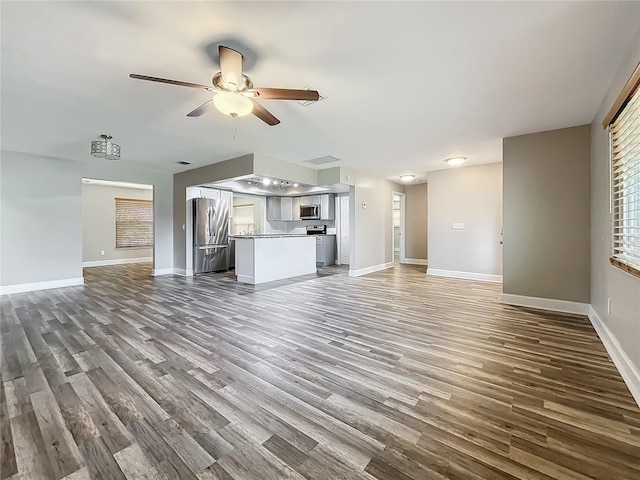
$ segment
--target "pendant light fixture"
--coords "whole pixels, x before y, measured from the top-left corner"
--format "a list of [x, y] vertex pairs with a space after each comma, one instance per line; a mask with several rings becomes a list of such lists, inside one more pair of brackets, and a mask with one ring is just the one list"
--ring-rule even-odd
[[119, 160], [121, 150], [120, 146], [109, 141], [113, 138], [109, 135], [104, 134], [100, 136], [104, 139], [100, 141], [91, 141], [91, 155], [98, 158], [109, 160]]

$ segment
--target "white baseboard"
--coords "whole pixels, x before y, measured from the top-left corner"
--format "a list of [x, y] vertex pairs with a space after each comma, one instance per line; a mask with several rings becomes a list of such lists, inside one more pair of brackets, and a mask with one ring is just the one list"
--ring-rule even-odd
[[444, 270], [438, 269], [428, 268], [426, 274], [428, 275], [446, 277], [463, 279], [484, 281], [502, 283], [502, 275], [498, 275], [478, 273], [458, 271]]
[[174, 269], [172, 268], [166, 268], [164, 269], [153, 269], [152, 272], [152, 276], [156, 276], [169, 275], [174, 274]]
[[255, 277], [246, 275], [237, 275], [237, 281], [241, 283], [256, 284]]
[[0, 286], [0, 295], [29, 292], [34, 291], [75, 286], [84, 286], [84, 280], [82, 276], [77, 278], [71, 278], [58, 280], [21, 284], [2, 286]]
[[394, 262], [388, 262], [386, 263], [372, 266], [361, 269], [355, 270], [349, 270], [348, 276], [353, 277], [357, 277], [389, 268], [394, 267]]
[[191, 269], [188, 270], [179, 268], [173, 268], [172, 271], [172, 273], [178, 275], [187, 277], [188, 276], [194, 276], [193, 270]]
[[132, 258], [118, 259], [95, 261], [91, 261], [83, 262], [82, 265], [84, 267], [91, 267], [100, 266], [115, 265], [124, 264], [139, 263], [152, 262], [154, 257], [139, 257], [137, 258]]
[[420, 265], [428, 265], [428, 260], [424, 259], [405, 258], [404, 262], [405, 264]]
[[603, 343], [607, 351], [621, 375], [637, 404], [640, 406], [640, 370], [634, 365], [626, 354], [613, 334], [599, 316], [592, 306], [589, 306], [588, 312], [588, 316], [596, 332]]
[[536, 297], [532, 297], [510, 294], [502, 294], [500, 303], [552, 311], [575, 314], [588, 315], [590, 306], [589, 304], [569, 301]]

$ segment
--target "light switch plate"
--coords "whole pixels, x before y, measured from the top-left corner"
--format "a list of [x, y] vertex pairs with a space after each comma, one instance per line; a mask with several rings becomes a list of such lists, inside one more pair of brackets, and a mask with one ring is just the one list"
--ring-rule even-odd
[[464, 229], [464, 223], [452, 223], [452, 229], [456, 230], [460, 230]]

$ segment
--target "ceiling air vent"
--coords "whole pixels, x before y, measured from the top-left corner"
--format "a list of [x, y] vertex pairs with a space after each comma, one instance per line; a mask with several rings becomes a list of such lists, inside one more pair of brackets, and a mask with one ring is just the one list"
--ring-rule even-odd
[[327, 155], [327, 156], [320, 157], [303, 161], [303, 163], [306, 163], [312, 165], [322, 165], [335, 162], [338, 162], [340, 159], [331, 155]]

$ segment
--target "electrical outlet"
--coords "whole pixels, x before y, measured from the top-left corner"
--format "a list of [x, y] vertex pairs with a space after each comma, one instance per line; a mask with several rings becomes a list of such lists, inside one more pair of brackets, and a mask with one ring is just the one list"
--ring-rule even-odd
[[100, 253], [101, 256], [104, 256], [105, 255], [105, 251], [103, 250], [101, 250]]
[[452, 223], [452, 229], [456, 230], [460, 230], [464, 229], [464, 223]]
[[612, 310], [612, 303], [611, 299], [607, 299], [607, 310], [608, 314], [611, 314]]

